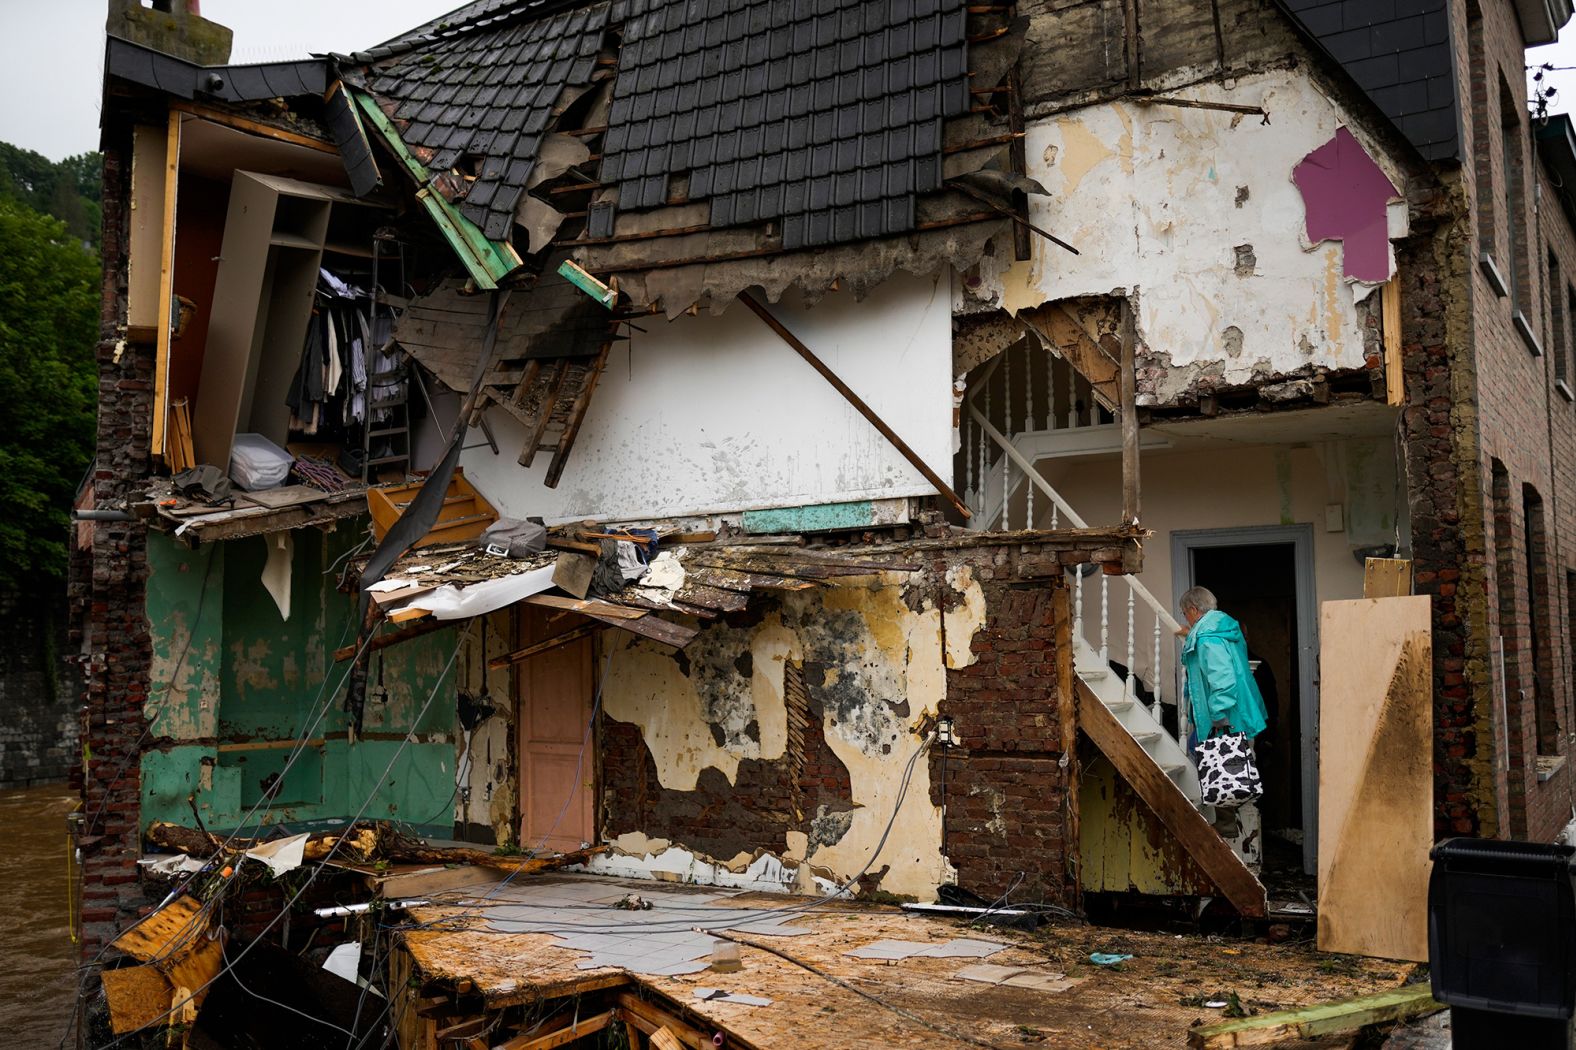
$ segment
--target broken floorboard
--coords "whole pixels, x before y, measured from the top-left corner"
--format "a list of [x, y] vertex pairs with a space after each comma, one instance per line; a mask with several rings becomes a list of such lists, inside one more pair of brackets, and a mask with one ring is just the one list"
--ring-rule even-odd
[[[793, 916], [792, 924], [809, 932], [785, 938], [746, 934], [943, 1028], [1005, 1047], [1149, 1049], [1181, 1044], [1190, 1027], [1220, 1019], [1220, 1013], [1197, 1004], [1234, 991], [1249, 1010], [1273, 1011], [1371, 993], [1392, 987], [1406, 976], [1399, 964], [1315, 954], [1309, 945], [1264, 945], [1195, 936], [1117, 931], [1067, 924], [1027, 934], [908, 914], [885, 907], [838, 903]], [[743, 1048], [965, 1048], [974, 1044], [940, 1035], [784, 959], [750, 947], [741, 947], [742, 972], [641, 976], [610, 965], [582, 969], [585, 953], [562, 947], [547, 933], [500, 933], [486, 928], [476, 912], [436, 906], [413, 913], [421, 924], [451, 916], [467, 928], [404, 930], [397, 956], [411, 964], [424, 985], [461, 990], [491, 1011], [574, 995], [602, 994], [608, 1005], [582, 1008], [583, 1018], [617, 1005], [620, 991], [637, 995], [699, 1031], [724, 1033], [726, 1044]], [[845, 952], [885, 939], [940, 943], [959, 937], [1006, 943], [988, 962], [1070, 979], [1035, 989], [957, 979], [977, 959], [912, 957], [895, 962], [850, 957]], [[667, 884], [559, 874], [531, 880], [531, 886], [591, 877], [608, 888], [608, 896], [680, 888]], [[727, 909], [804, 907], [804, 898], [747, 893], [725, 901]], [[694, 997], [701, 986], [768, 997], [772, 1005], [760, 1007]], [[609, 923], [650, 923], [653, 912], [607, 909]], [[1095, 951], [1134, 955], [1118, 968], [1097, 967], [1088, 958]], [[453, 900], [475, 899], [483, 890], [476, 886]]]

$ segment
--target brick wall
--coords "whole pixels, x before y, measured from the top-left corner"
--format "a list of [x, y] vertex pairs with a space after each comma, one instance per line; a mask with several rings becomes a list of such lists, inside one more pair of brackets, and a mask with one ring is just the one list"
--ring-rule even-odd
[[[1076, 746], [1068, 747], [1072, 722], [1068, 594], [1060, 572], [1036, 580], [1037, 566], [1011, 561], [1004, 565], [985, 564], [975, 568], [986, 597], [987, 621], [973, 639], [974, 664], [947, 673], [947, 695], [939, 713], [954, 718], [961, 745], [947, 753], [945, 850], [957, 870], [960, 885], [987, 897], [1013, 888], [1013, 901], [1037, 900], [1074, 908], [1078, 901], [1078, 883], [1072, 861], [1077, 849]], [[939, 804], [942, 756], [934, 749], [931, 756], [932, 796]]]
[[[1572, 456], [1576, 454], [1576, 411], [1555, 386], [1554, 342], [1569, 341], [1568, 321], [1556, 339], [1547, 258], [1553, 250], [1565, 275], [1575, 273], [1570, 224], [1532, 146], [1532, 119], [1526, 114], [1523, 41], [1513, 5], [1499, 0], [1457, 1], [1451, 5], [1468, 162], [1460, 174], [1473, 225], [1463, 279], [1471, 317], [1461, 334], [1471, 342], [1471, 366], [1457, 359], [1463, 385], [1455, 390], [1476, 436], [1459, 435], [1457, 454], [1472, 506], [1462, 506], [1474, 563], [1465, 612], [1481, 634], [1462, 672], [1476, 710], [1474, 760], [1489, 767], [1475, 774], [1476, 790], [1492, 794], [1476, 806], [1495, 815], [1480, 830], [1546, 841], [1569, 820], [1576, 782], [1567, 763], [1572, 687], [1566, 573], [1573, 528]], [[1534, 560], [1543, 570], [1528, 578], [1528, 536], [1538, 546], [1538, 523], [1525, 521], [1524, 496], [1530, 492], [1542, 506], [1543, 538]], [[1486, 250], [1509, 288], [1503, 293], [1478, 258]], [[1495, 504], [1493, 464], [1503, 465], [1502, 499]], [[1538, 734], [1540, 696], [1544, 705], [1542, 740]], [[1506, 192], [1519, 167], [1521, 186]], [[1532, 610], [1539, 612], [1535, 652]], [[1504, 106], [1504, 84], [1515, 104]], [[1496, 669], [1502, 643], [1504, 667]]]
[[[84, 656], [84, 703], [80, 733], [88, 751], [83, 786], [84, 817], [80, 832], [82, 953], [92, 959], [117, 928], [146, 904], [135, 865], [139, 854], [139, 758], [143, 737], [151, 655], [143, 602], [146, 573], [144, 527], [139, 523], [100, 522], [93, 527], [90, 564], [76, 563], [89, 577], [72, 581], [86, 616], [80, 626]], [[103, 261], [97, 450], [92, 479], [98, 508], [123, 506], [123, 500], [137, 492], [148, 475], [153, 349], [124, 341], [122, 326], [125, 315], [127, 219], [125, 203], [129, 198], [130, 127], [107, 114], [104, 150]]]

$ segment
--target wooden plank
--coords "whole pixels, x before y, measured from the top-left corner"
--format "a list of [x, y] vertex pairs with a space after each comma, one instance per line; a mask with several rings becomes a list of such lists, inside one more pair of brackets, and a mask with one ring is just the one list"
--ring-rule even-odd
[[1431, 598], [1418, 596], [1324, 602], [1321, 609], [1318, 888], [1318, 949], [1414, 962], [1428, 959], [1427, 906], [1433, 827], [1433, 751]]
[[1226, 1021], [1191, 1029], [1187, 1035], [1190, 1050], [1226, 1050], [1237, 1047], [1270, 1045], [1295, 1039], [1312, 1040], [1329, 1036], [1355, 1033], [1368, 1026], [1414, 1018], [1437, 1012], [1446, 1008], [1431, 997], [1429, 984], [1408, 986], [1350, 1000]]
[[1266, 913], [1265, 890], [1254, 875], [1172, 781], [1082, 680], [1077, 683], [1079, 725], [1172, 835], [1241, 915], [1248, 918], [1263, 918]]
[[652, 1026], [651, 1033], [665, 1028], [684, 1045], [694, 1050], [713, 1050], [713, 1044], [709, 1038], [671, 1012], [629, 991], [617, 993], [616, 1002], [629, 1017]]
[[[405, 641], [457, 625], [455, 621], [433, 619], [416, 625], [376, 637], [366, 644], [366, 652], [371, 653]], [[358, 651], [357, 645], [352, 644], [337, 649], [334, 654], [335, 662], [341, 662], [354, 658]]]
[[1140, 466], [1139, 427], [1136, 404], [1136, 337], [1130, 302], [1124, 298], [1121, 307], [1121, 361], [1119, 382], [1120, 400], [1119, 416], [1122, 429], [1122, 525], [1129, 526], [1136, 524], [1140, 515]]
[[553, 584], [578, 599], [584, 599], [589, 592], [590, 584], [598, 562], [596, 558], [581, 553], [563, 552], [554, 565]]
[[[153, 401], [153, 414], [150, 452], [161, 457], [165, 450], [165, 435], [169, 402], [169, 359], [173, 334], [170, 305], [173, 297], [173, 264], [175, 247], [177, 195], [182, 115], [173, 109], [169, 114], [166, 138], [163, 204], [157, 310], [154, 320], [157, 332]], [[227, 461], [219, 467], [227, 469]]]
[[1402, 354], [1401, 309], [1400, 279], [1398, 274], [1381, 287], [1382, 335], [1384, 359], [1387, 405], [1400, 406], [1405, 403], [1404, 375]]
[[1412, 562], [1406, 559], [1367, 558], [1365, 564], [1363, 598], [1380, 598], [1409, 596], [1412, 591]]
[[570, 367], [570, 361], [566, 358], [559, 358], [556, 363], [557, 367], [540, 402], [534, 424], [528, 428], [530, 432], [518, 461], [521, 466], [530, 467], [551, 419], [556, 409], [557, 402]]
[[558, 1031], [541, 1036], [519, 1036], [499, 1044], [494, 1050], [551, 1050], [602, 1030], [623, 1017], [620, 1011], [615, 1008], [574, 1023]]
[[525, 603], [558, 610], [579, 613], [617, 620], [635, 620], [647, 616], [646, 610], [633, 609], [599, 599], [578, 599], [546, 594], [536, 594], [523, 599]]
[[540, 654], [550, 651], [592, 635], [601, 628], [601, 624], [586, 624], [552, 637], [489, 660], [488, 668], [492, 670], [501, 670]]
[[605, 368], [612, 344], [605, 343], [583, 379], [582, 386], [573, 403], [563, 432], [560, 437], [544, 482], [548, 488], [556, 488], [588, 408], [591, 397]]
[[[610, 625], [675, 648], [684, 648], [699, 633], [697, 629], [682, 626], [663, 619], [657, 616], [651, 615], [639, 620], [617, 619], [606, 620]], [[596, 618], [601, 619], [602, 617], [592, 614]]]
[[174, 998], [174, 990], [161, 972], [152, 964], [104, 970], [101, 975], [113, 1034], [120, 1036], [139, 1030], [165, 1018]]
[[425, 618], [431, 614], [431, 610], [424, 608], [417, 607], [403, 609], [387, 614], [386, 618], [390, 623], [401, 624]]
[[682, 1050], [683, 1045], [679, 1040], [666, 1026], [659, 1028], [652, 1032], [649, 1042], [652, 1050]]
[[385, 898], [419, 897], [455, 889], [485, 884], [494, 885], [500, 880], [496, 869], [475, 865], [463, 865], [454, 867], [428, 867], [375, 877], [370, 881]]

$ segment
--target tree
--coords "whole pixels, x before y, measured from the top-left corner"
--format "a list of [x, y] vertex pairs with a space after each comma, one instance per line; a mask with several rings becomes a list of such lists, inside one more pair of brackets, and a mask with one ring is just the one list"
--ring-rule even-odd
[[97, 338], [99, 267], [96, 259], [61, 221], [40, 214], [0, 194], [0, 392], [0, 527], [0, 588], [15, 591], [64, 576], [70, 505], [93, 451], [97, 389], [94, 350]]

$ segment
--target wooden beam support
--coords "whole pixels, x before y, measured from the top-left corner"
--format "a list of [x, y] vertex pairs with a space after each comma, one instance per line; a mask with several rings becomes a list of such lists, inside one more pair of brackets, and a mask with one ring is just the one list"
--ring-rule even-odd
[[[365, 650], [367, 654], [428, 634], [456, 625], [455, 621], [433, 619], [393, 632], [376, 637], [366, 644]], [[353, 644], [337, 649], [334, 654], [335, 663], [353, 659], [357, 654], [359, 645]]]
[[739, 294], [739, 301], [758, 316], [766, 325], [824, 377], [860, 414], [864, 416], [910, 464], [956, 508], [964, 519], [971, 518], [971, 512], [950, 486], [916, 453], [850, 388], [801, 341], [790, 331], [748, 291]]
[[171, 104], [172, 110], [192, 115], [208, 121], [252, 134], [338, 156], [340, 151], [333, 143], [294, 132], [241, 116], [199, 104], [176, 101]]
[[694, 1050], [713, 1050], [712, 1040], [676, 1015], [629, 991], [618, 992], [616, 1001], [625, 1014], [641, 1026], [649, 1025], [648, 1033], [665, 1028], [684, 1045]]
[[557, 636], [491, 659], [488, 664], [489, 670], [502, 670], [533, 657], [594, 634], [602, 625], [594, 623], [580, 626]]
[[1417, 984], [1346, 1001], [1271, 1013], [1198, 1027], [1189, 1031], [1187, 1043], [1190, 1050], [1227, 1050], [1238, 1047], [1269, 1045], [1294, 1039], [1311, 1040], [1334, 1035], [1351, 1034], [1371, 1025], [1409, 1019], [1437, 1012], [1446, 1008], [1433, 999], [1429, 984]]
[[1405, 403], [1405, 393], [1402, 351], [1401, 295], [1399, 276], [1395, 276], [1381, 287], [1381, 323], [1387, 405], [1398, 407]]
[[157, 339], [155, 356], [154, 397], [150, 452], [156, 456], [164, 455], [169, 407], [169, 363], [173, 333], [171, 306], [173, 299], [173, 266], [176, 232], [176, 215], [182, 114], [173, 108], [168, 115], [165, 161], [163, 215], [164, 227], [161, 233]]
[[1254, 875], [1176, 785], [1155, 762], [1085, 683], [1077, 682], [1077, 721], [1084, 731], [1176, 840], [1244, 918], [1263, 918], [1267, 913], [1266, 892]]
[[1140, 440], [1136, 401], [1136, 336], [1131, 301], [1124, 298], [1121, 308], [1121, 356], [1119, 380], [1120, 400], [1119, 411], [1123, 441], [1122, 462], [1123, 494], [1122, 526], [1127, 527], [1138, 523], [1140, 512]]
[[620, 1010], [615, 1008], [580, 1021], [543, 1036], [519, 1036], [499, 1044], [494, 1050], [551, 1050], [602, 1030], [622, 1018]]

